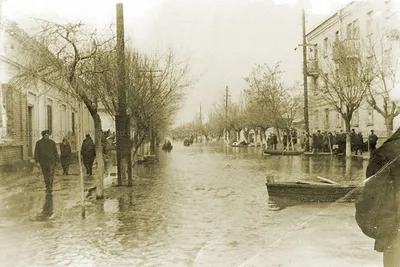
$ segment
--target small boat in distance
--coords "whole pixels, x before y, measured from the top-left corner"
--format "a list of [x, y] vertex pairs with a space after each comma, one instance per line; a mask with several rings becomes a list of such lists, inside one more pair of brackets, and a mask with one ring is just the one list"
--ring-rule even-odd
[[170, 141], [167, 141], [163, 144], [162, 149], [165, 151], [171, 151], [173, 147]]
[[231, 146], [234, 147], [255, 147], [255, 144], [253, 143], [248, 143], [245, 141], [241, 141], [243, 142], [233, 142]]
[[301, 150], [298, 151], [294, 150], [277, 150], [269, 149], [265, 148], [263, 151], [264, 154], [269, 155], [301, 155], [305, 152]]

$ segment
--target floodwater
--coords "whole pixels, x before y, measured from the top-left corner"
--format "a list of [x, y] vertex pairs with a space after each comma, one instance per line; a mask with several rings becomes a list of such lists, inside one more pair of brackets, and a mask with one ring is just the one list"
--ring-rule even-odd
[[[345, 184], [357, 184], [363, 180], [367, 161], [355, 160], [350, 163], [342, 159], [327, 157], [310, 158], [303, 156], [262, 156], [260, 148], [227, 148], [218, 144], [208, 145], [196, 144], [186, 148], [180, 143], [175, 143], [172, 152], [160, 152], [160, 161], [154, 165], [141, 165], [136, 168], [133, 188], [107, 188], [106, 199], [101, 201], [86, 201], [86, 220], [81, 219], [79, 175], [56, 176], [55, 190], [52, 198], [45, 198], [42, 178], [38, 176], [18, 179], [1, 179], [0, 187], [0, 266], [215, 266], [339, 266], [380, 266], [381, 255], [373, 251], [373, 240], [362, 235], [354, 220], [354, 203], [312, 204], [302, 204], [280, 209], [268, 199], [265, 183], [267, 175], [274, 176], [277, 181], [313, 180], [320, 176]], [[43, 209], [55, 212], [51, 217], [37, 216]]]

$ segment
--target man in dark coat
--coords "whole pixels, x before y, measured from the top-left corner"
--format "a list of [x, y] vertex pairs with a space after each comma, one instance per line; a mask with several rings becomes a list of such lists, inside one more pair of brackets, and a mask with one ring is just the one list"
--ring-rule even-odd
[[63, 175], [68, 175], [70, 162], [71, 162], [71, 147], [67, 139], [65, 137], [60, 145], [60, 159], [63, 170]]
[[357, 139], [357, 135], [355, 131], [355, 129], [351, 129], [350, 135], [351, 145], [351, 151], [354, 152], [356, 148]]
[[[372, 154], [366, 172], [366, 176], [369, 177], [373, 175], [383, 167], [384, 165], [393, 160], [400, 154], [400, 127], [396, 132], [377, 149]], [[399, 221], [397, 218], [398, 224], [396, 225], [388, 225], [392, 230], [393, 234], [382, 238], [375, 240], [375, 250], [384, 253], [383, 259], [384, 263], [384, 267], [396, 267], [400, 266], [400, 233], [398, 229], [400, 229]], [[395, 165], [391, 167], [391, 174], [396, 190], [396, 204], [398, 208], [392, 211], [395, 217], [400, 218], [400, 167], [399, 161], [395, 161]]]
[[355, 136], [354, 143], [354, 147], [355, 155], [359, 155], [358, 154], [359, 151], [361, 156], [363, 152], [363, 145], [364, 141], [363, 140], [363, 136], [361, 132], [360, 132]]
[[278, 139], [276, 134], [274, 133], [273, 132], [272, 139], [272, 143], [273, 147], [271, 147], [275, 150], [277, 150]]
[[343, 132], [343, 130], [341, 130], [337, 137], [338, 151], [338, 153], [345, 153], [346, 151], [346, 133]]
[[371, 130], [370, 133], [369, 138], [368, 136], [369, 149], [371, 153], [376, 149], [376, 146], [378, 138], [376, 134], [375, 135], [374, 130]]
[[89, 134], [87, 134], [85, 139], [82, 144], [81, 150], [81, 154], [83, 159], [83, 162], [87, 172], [87, 175], [92, 175], [92, 169], [96, 153], [95, 146], [95, 145], [92, 139]]
[[36, 142], [34, 156], [36, 163], [39, 163], [43, 174], [46, 188], [46, 194], [51, 194], [52, 192], [53, 183], [55, 166], [58, 159], [58, 154], [55, 142], [49, 138], [50, 134], [51, 133], [48, 130], [42, 131], [42, 138]]

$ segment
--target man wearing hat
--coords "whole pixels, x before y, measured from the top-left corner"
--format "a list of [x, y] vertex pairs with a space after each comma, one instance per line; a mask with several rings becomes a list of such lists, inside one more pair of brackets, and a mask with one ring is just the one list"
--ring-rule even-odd
[[371, 153], [376, 149], [376, 146], [378, 138], [376, 134], [375, 135], [374, 130], [371, 130], [370, 133], [369, 138], [368, 136], [369, 149]]
[[54, 173], [56, 162], [58, 159], [58, 154], [55, 142], [49, 138], [50, 134], [49, 130], [45, 130], [41, 133], [43, 138], [36, 142], [34, 156], [36, 163], [39, 163], [43, 174], [46, 187], [46, 194], [51, 194], [53, 185]]
[[81, 150], [81, 154], [83, 158], [83, 162], [86, 169], [87, 175], [92, 175], [92, 169], [96, 153], [95, 145], [90, 135], [86, 133], [86, 137], [82, 144]]

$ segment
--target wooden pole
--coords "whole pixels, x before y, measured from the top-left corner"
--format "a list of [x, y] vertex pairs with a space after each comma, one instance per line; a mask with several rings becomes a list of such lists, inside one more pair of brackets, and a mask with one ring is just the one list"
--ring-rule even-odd
[[131, 157], [130, 141], [130, 119], [127, 113], [127, 106], [125, 82], [125, 51], [124, 28], [123, 3], [118, 3], [116, 6], [117, 30], [117, 46], [116, 51], [118, 67], [118, 114], [116, 117], [117, 150], [117, 158], [118, 186], [121, 186], [127, 172], [128, 175], [128, 185], [132, 185], [132, 181], [131, 171], [126, 172], [128, 169], [133, 167], [128, 163], [132, 162], [128, 159]]
[[[308, 134], [309, 132], [309, 124], [308, 103], [308, 82], [307, 61], [307, 49], [306, 30], [305, 11], [303, 7], [302, 14], [302, 36], [303, 42], [302, 46], [303, 50], [303, 76], [304, 96], [304, 116], [305, 130]], [[307, 138], [306, 143], [306, 147], [308, 146], [309, 148], [309, 138]]]
[[226, 86], [225, 101], [225, 140], [227, 143], [228, 144], [228, 115], [228, 102], [229, 98], [228, 93], [228, 86]]
[[331, 145], [331, 142], [329, 134], [327, 134], [328, 136], [328, 143], [330, 151], [331, 156], [333, 153]]
[[80, 115], [78, 123], [78, 138], [77, 149], [79, 166], [81, 185], [81, 213], [82, 219], [85, 219], [85, 204], [84, 185], [84, 178], [82, 164], [81, 151], [81, 147], [83, 130], [82, 115], [83, 115], [82, 104], [80, 100], [79, 102], [79, 113]]

